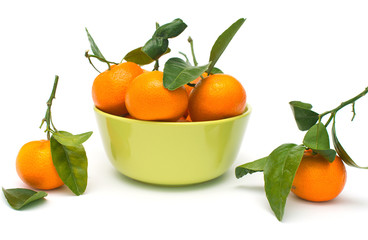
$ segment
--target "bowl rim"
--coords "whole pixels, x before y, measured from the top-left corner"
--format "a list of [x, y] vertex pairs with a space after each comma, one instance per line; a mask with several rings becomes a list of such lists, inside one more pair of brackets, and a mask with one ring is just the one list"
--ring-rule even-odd
[[233, 117], [217, 120], [200, 121], [194, 122], [175, 122], [155, 121], [143, 120], [127, 118], [122, 116], [113, 115], [105, 112], [99, 109], [95, 106], [94, 105], [94, 110], [97, 114], [105, 116], [106, 118], [115, 119], [124, 122], [138, 123], [156, 125], [177, 125], [186, 126], [191, 125], [189, 126], [198, 125], [207, 125], [216, 124], [234, 121], [241, 118], [248, 116], [252, 111], [252, 107], [247, 102], [245, 110], [242, 114]]

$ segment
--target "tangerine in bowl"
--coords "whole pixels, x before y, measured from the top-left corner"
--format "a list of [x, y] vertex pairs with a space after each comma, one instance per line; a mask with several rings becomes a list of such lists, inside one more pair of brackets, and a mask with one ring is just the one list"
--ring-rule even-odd
[[248, 103], [244, 112], [237, 116], [218, 120], [191, 122], [180, 121], [176, 122], [168, 122], [137, 120], [132, 118], [116, 116], [102, 111], [95, 107], [94, 109], [99, 130], [106, 154], [114, 167], [125, 176], [145, 183], [176, 186], [194, 184], [209, 181], [222, 175], [232, 166], [239, 152], [252, 109]]

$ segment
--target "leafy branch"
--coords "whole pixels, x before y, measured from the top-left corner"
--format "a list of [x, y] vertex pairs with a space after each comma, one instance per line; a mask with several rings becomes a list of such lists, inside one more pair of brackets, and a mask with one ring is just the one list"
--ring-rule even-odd
[[[313, 111], [311, 104], [298, 101], [291, 101], [290, 103], [297, 126], [302, 131], [307, 131], [303, 139], [303, 143], [299, 145], [290, 143], [280, 145], [269, 155], [265, 157], [236, 167], [235, 172], [236, 177], [240, 178], [248, 174], [259, 172], [263, 172], [264, 176], [264, 186], [267, 198], [271, 208], [279, 221], [282, 220], [287, 197], [290, 192], [293, 181], [297, 170], [303, 156], [304, 151], [308, 149], [312, 149], [312, 151], [321, 155], [330, 162], [334, 161], [336, 154], [348, 165], [357, 168], [368, 169], [368, 167], [362, 167], [355, 163], [347, 153], [339, 141], [336, 134], [336, 115], [339, 110], [351, 104], [353, 113], [352, 121], [356, 115], [355, 108], [355, 102], [364, 96], [368, 93], [368, 86], [361, 93], [332, 109], [319, 114]], [[334, 149], [330, 149], [329, 135], [326, 128], [331, 121], [333, 121], [331, 132]], [[321, 123], [322, 118], [330, 114], [330, 116], [326, 124]]]
[[42, 120], [40, 128], [46, 123], [46, 127], [47, 139], [50, 140], [51, 154], [54, 166], [59, 176], [67, 187], [76, 195], [81, 195], [85, 191], [87, 184], [87, 158], [86, 153], [82, 144], [92, 135], [92, 132], [88, 132], [76, 135], [74, 135], [65, 131], [58, 131], [52, 121], [52, 117], [51, 110], [53, 101], [55, 98], [59, 78], [56, 74], [51, 94], [47, 102], [47, 108], [45, 116]]

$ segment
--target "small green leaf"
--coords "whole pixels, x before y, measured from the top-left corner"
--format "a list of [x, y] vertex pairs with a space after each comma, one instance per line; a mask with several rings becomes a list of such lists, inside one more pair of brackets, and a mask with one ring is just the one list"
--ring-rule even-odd
[[94, 54], [95, 55], [100, 58], [105, 59], [105, 57], [104, 57], [96, 44], [94, 40], [87, 29], [86, 27], [85, 29], [87, 33], [87, 35], [91, 48], [91, 49]]
[[141, 50], [152, 59], [156, 60], [160, 58], [168, 49], [168, 43], [169, 45], [168, 39], [159, 37], [153, 37], [143, 46]]
[[223, 71], [218, 68], [214, 67], [213, 66], [211, 73], [212, 74], [223, 74]]
[[147, 55], [147, 54], [142, 51], [142, 46], [131, 51], [125, 55], [123, 59], [127, 61], [136, 63], [137, 64], [143, 66], [141, 65], [146, 65], [152, 63], [154, 60]]
[[278, 220], [281, 221], [283, 217], [286, 201], [287, 197], [290, 192], [295, 175], [298, 168], [304, 152], [305, 148], [304, 146], [293, 144], [283, 144], [274, 150], [269, 156], [264, 167], [264, 173], [265, 189], [266, 195], [270, 205]]
[[56, 140], [61, 144], [67, 146], [78, 146], [82, 144], [89, 139], [93, 132], [92, 131], [76, 135], [74, 135], [65, 131], [58, 131], [53, 134], [53, 135]]
[[155, 32], [153, 36], [153, 37], [164, 38], [168, 39], [169, 38], [173, 38], [178, 36], [179, 35], [186, 29], [187, 25], [180, 19], [176, 19], [171, 22], [158, 27]]
[[264, 157], [264, 158], [259, 159], [236, 167], [235, 172], [236, 178], [238, 178], [238, 179], [248, 174], [251, 174], [257, 172], [263, 172], [264, 168], [265, 165], [268, 157]]
[[336, 151], [332, 149], [322, 150], [317, 150], [311, 149], [315, 152], [319, 154], [324, 157], [324, 158], [330, 162], [333, 162], [335, 159], [336, 155]]
[[147, 41], [145, 45], [143, 46], [141, 50], [153, 60], [157, 60], [168, 50], [169, 38], [173, 38], [177, 36], [182, 32], [184, 31], [187, 26], [181, 19], [176, 19], [170, 23], [165, 24], [161, 26], [156, 25], [157, 28], [151, 39]]
[[211, 50], [209, 61], [212, 64], [210, 64], [207, 72], [212, 72], [212, 68], [214, 67], [220, 57], [223, 53], [230, 42], [234, 36], [246, 20], [245, 18], [240, 18], [234, 23], [218, 37]]
[[317, 122], [319, 118], [319, 114], [311, 110], [312, 109], [312, 105], [307, 103], [305, 103], [298, 101], [293, 101], [289, 103], [292, 109], [294, 117], [298, 127], [301, 131], [305, 131], [309, 129]]
[[[147, 55], [147, 54], [142, 51], [142, 46], [131, 51], [125, 55], [123, 59], [129, 62], [133, 62], [141, 66], [149, 64], [153, 62], [154, 60]], [[164, 55], [171, 52], [171, 50], [169, 47], [164, 54]]]
[[303, 109], [310, 110], [314, 107], [311, 104], [302, 102], [300, 101], [291, 101], [289, 104], [294, 107], [300, 108]]
[[368, 169], [368, 165], [367, 167], [362, 167], [355, 163], [345, 150], [339, 141], [336, 134], [335, 123], [335, 119], [334, 117], [332, 128], [332, 139], [334, 147], [337, 153], [342, 160], [349, 166], [358, 168], [363, 169]]
[[56, 169], [60, 177], [64, 183], [74, 194], [79, 195], [83, 194], [86, 188], [87, 184], [87, 169], [88, 163], [86, 153], [84, 148], [82, 144], [75, 146], [69, 146], [63, 145], [56, 140], [53, 135], [50, 140], [51, 150], [52, 159]]
[[18, 210], [30, 203], [38, 200], [43, 198], [47, 196], [47, 193], [42, 191], [37, 192], [29, 189], [18, 188], [12, 189], [6, 189], [2, 188], [2, 190], [10, 206], [15, 209]]
[[323, 123], [320, 122], [311, 127], [305, 135], [303, 140], [303, 144], [307, 147], [316, 150], [328, 150], [330, 149], [329, 136], [326, 128]]
[[189, 64], [183, 60], [179, 58], [170, 58], [165, 64], [163, 73], [163, 81], [164, 87], [170, 90], [174, 90], [194, 80], [202, 75], [205, 71], [208, 68], [209, 64], [202, 66], [193, 66]]

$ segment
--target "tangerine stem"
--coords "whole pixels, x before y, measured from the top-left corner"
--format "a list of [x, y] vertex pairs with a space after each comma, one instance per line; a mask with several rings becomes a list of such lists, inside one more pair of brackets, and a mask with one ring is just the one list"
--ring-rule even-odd
[[182, 52], [179, 51], [179, 54], [183, 55], [185, 58], [187, 63], [191, 63], [190, 62], [186, 54]]
[[85, 57], [87, 58], [89, 62], [92, 66], [97, 72], [101, 73], [94, 65], [89, 56], [88, 51], [88, 49], [85, 53]]
[[189, 36], [188, 41], [190, 43], [192, 56], [193, 60], [194, 66], [198, 66], [198, 63], [195, 56], [193, 43], [193, 39]]
[[156, 60], [155, 63], [153, 71], [158, 71], [159, 69], [159, 60]]
[[[364, 96], [368, 93], [368, 87], [366, 87], [361, 93], [350, 99], [341, 103], [340, 105], [333, 109], [325, 112], [319, 115], [319, 118], [321, 118], [328, 114], [332, 114], [334, 116], [336, 113], [338, 111], [346, 106], [350, 104], [353, 104], [353, 118], [354, 118], [356, 114], [355, 111], [355, 102], [359, 99]], [[330, 118], [326, 124], [326, 127], [331, 121], [331, 116]]]
[[57, 87], [58, 83], [59, 76], [55, 74], [55, 78], [53, 88], [50, 97], [47, 102], [47, 109], [45, 115], [45, 116], [42, 120], [40, 127], [41, 128], [45, 122], [46, 124], [46, 128], [45, 132], [47, 133], [47, 139], [50, 140], [50, 133], [52, 133], [56, 131], [56, 129], [53, 123], [52, 124], [51, 110], [52, 102], [55, 97]]
[[100, 72], [100, 71], [96, 69], [96, 68], [93, 64], [91, 60], [91, 57], [95, 58], [101, 61], [102, 62], [106, 63], [108, 66], [109, 71], [110, 69], [110, 64], [114, 64], [117, 65], [119, 64], [111, 61], [109, 61], [103, 58], [99, 57], [98, 56], [89, 54], [87, 50], [85, 53], [85, 57], [88, 58], [89, 61], [92, 66], [99, 72]]

